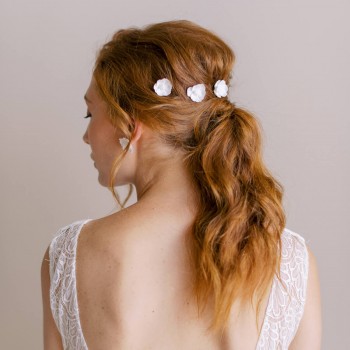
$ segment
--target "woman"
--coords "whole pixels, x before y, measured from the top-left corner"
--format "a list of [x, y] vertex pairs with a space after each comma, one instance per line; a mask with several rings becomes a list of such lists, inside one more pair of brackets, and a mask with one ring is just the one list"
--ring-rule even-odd
[[[271, 175], [262, 161], [260, 128], [257, 120], [247, 111], [237, 107], [226, 98], [235, 54], [218, 36], [188, 21], [173, 21], [151, 25], [143, 29], [132, 28], [118, 31], [100, 50], [85, 98], [88, 107], [87, 118], [91, 118], [83, 139], [90, 146], [100, 185], [110, 188], [123, 210], [96, 220], [89, 219], [77, 221], [58, 230], [44, 256], [42, 268], [45, 349], [239, 349], [320, 349], [321, 327], [320, 294], [315, 258], [301, 235], [285, 228], [285, 215], [282, 205], [283, 188]], [[125, 209], [113, 187], [126, 184], [135, 184], [138, 202]]]

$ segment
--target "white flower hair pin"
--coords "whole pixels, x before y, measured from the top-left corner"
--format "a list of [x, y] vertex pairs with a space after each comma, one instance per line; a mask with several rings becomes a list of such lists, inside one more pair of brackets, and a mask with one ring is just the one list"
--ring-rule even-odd
[[[204, 84], [197, 84], [187, 88], [187, 94], [191, 99], [192, 101], [197, 102], [202, 102], [205, 97], [206, 93], [206, 89]], [[160, 96], [166, 96], [170, 95], [172, 88], [172, 84], [168, 78], [164, 78], [157, 80], [153, 87], [155, 92]], [[217, 80], [214, 86], [214, 93], [217, 97], [221, 98], [222, 97], [226, 97], [228, 93], [228, 86], [224, 80]]]
[[197, 84], [187, 89], [187, 96], [189, 96], [193, 102], [201, 102], [204, 98], [206, 93], [204, 84]]
[[221, 98], [222, 97], [227, 97], [228, 87], [225, 81], [223, 80], [219, 80], [215, 83], [214, 88], [214, 93], [217, 97]]
[[[128, 139], [124, 137], [123, 138], [119, 138], [119, 141], [123, 150], [126, 148], [129, 143], [129, 139]], [[133, 147], [131, 143], [130, 145], [129, 152], [133, 152]]]
[[172, 83], [166, 78], [162, 78], [164, 79], [159, 79], [154, 85], [154, 91], [160, 96], [167, 96], [171, 93], [172, 87]]

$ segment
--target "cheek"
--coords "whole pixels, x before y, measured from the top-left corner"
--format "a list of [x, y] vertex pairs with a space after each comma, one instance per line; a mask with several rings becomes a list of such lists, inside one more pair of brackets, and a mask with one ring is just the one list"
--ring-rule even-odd
[[98, 121], [99, 120], [91, 120], [91, 122], [88, 131], [89, 136], [90, 144], [93, 149], [96, 149], [96, 151], [105, 146], [106, 140], [105, 130], [103, 129]]
[[104, 118], [96, 119], [91, 121], [90, 129], [89, 131], [90, 143], [92, 150], [93, 154], [94, 154], [105, 163], [110, 163], [111, 159], [114, 159], [121, 151], [121, 146], [119, 142], [119, 137], [123, 136], [118, 136], [118, 132], [116, 132], [113, 126]]
[[121, 147], [119, 143], [119, 141], [113, 134], [109, 132], [107, 132], [101, 133], [103, 132], [96, 134], [96, 142], [95, 147], [97, 151], [98, 151], [100, 156], [108, 166], [112, 163], [121, 151]]

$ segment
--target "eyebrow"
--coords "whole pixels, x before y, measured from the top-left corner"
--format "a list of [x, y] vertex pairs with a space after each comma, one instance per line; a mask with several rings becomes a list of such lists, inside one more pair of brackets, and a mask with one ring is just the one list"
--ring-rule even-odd
[[88, 99], [87, 95], [85, 93], [84, 98], [87, 102], [92, 103], [92, 101]]

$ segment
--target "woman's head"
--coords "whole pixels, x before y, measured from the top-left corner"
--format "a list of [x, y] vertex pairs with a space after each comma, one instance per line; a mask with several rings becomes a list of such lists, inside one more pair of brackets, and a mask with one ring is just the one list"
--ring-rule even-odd
[[[215, 114], [224, 113], [234, 107], [226, 98], [218, 98], [214, 93], [214, 85], [219, 80], [223, 80], [229, 83], [234, 57], [232, 50], [219, 38], [207, 30], [187, 21], [174, 21], [150, 25], [143, 29], [133, 28], [119, 31], [114, 34], [112, 40], [105, 44], [99, 52], [93, 72], [93, 78], [99, 95], [104, 102], [111, 122], [126, 138], [130, 139], [132, 144], [134, 140], [135, 122], [139, 121], [159, 136], [162, 146], [170, 147], [175, 152], [186, 152], [190, 146], [194, 146], [193, 131], [196, 125], [203, 124], [208, 124]], [[187, 89], [197, 84], [204, 84], [206, 92], [204, 100], [199, 103], [192, 101], [187, 94]], [[159, 96], [153, 88], [158, 79], [168, 78], [172, 84], [172, 90], [169, 96]], [[111, 174], [111, 180], [115, 178], [118, 170], [118, 165]], [[129, 154], [126, 149], [122, 156]]]
[[[257, 314], [263, 294], [278, 269], [280, 261], [281, 234], [285, 225], [285, 217], [282, 202], [283, 187], [272, 176], [263, 164], [259, 123], [248, 111], [237, 107], [226, 98], [215, 95], [214, 88], [216, 81], [223, 80], [229, 84], [234, 58], [232, 50], [219, 38], [209, 31], [189, 21], [173, 21], [150, 25], [143, 29], [133, 28], [118, 31], [99, 51], [93, 73], [93, 83], [103, 104], [111, 125], [118, 131], [118, 137], [122, 135], [136, 144], [142, 140], [140, 129], [148, 130], [154, 141], [143, 148], [146, 153], [148, 147], [154, 150], [154, 156], [161, 160], [162, 156], [179, 155], [199, 194], [198, 211], [188, 244], [195, 272], [194, 293], [203, 310], [209, 297], [214, 296], [215, 304], [213, 328], [217, 330], [224, 327], [228, 319], [232, 302], [238, 297], [243, 302], [258, 300]], [[110, 173], [110, 187], [115, 197], [120, 202], [113, 189], [114, 179], [127, 172], [124, 161], [131, 161], [132, 157], [127, 157], [129, 146], [117, 155]], [[187, 88], [204, 83], [206, 95], [201, 102], [195, 102], [187, 94]], [[173, 87], [169, 96], [159, 96], [154, 89], [154, 83], [165, 78], [170, 81]]]

